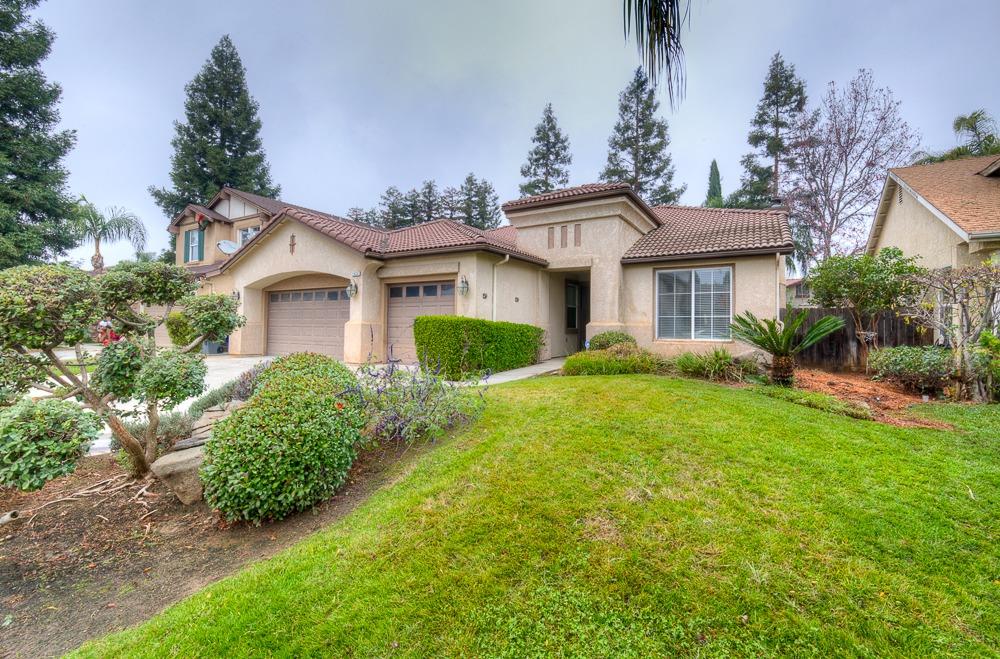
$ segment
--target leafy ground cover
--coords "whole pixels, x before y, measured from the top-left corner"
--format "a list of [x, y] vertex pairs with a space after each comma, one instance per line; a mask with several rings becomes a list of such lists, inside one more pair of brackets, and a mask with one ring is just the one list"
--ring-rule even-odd
[[647, 656], [652, 654], [745, 655], [988, 655], [1000, 645], [1000, 445], [1000, 407], [926, 405], [918, 413], [948, 421], [957, 431], [897, 427], [835, 415], [731, 387], [655, 376], [540, 378], [493, 389], [483, 420], [420, 457], [352, 514], [302, 543], [203, 591], [138, 627], [81, 648], [80, 656], [342, 655], [473, 655], [522, 656], [532, 654]]

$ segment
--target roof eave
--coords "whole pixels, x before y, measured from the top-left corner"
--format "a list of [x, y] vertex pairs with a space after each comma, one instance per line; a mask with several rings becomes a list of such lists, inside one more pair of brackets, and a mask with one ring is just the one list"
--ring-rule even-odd
[[689, 260], [713, 259], [726, 257], [753, 256], [775, 254], [789, 254], [793, 252], [793, 246], [789, 244], [784, 246], [739, 250], [729, 250], [713, 252], [703, 252], [653, 256], [623, 257], [620, 262], [624, 264], [651, 263], [657, 262]]
[[519, 204], [515, 201], [506, 203], [501, 207], [505, 215], [519, 212], [600, 199], [624, 196], [638, 206], [640, 210], [648, 216], [655, 226], [660, 226], [662, 222], [649, 205], [630, 188], [619, 188], [608, 190], [602, 190], [575, 195], [569, 197], [544, 200]]
[[377, 256], [383, 260], [445, 253], [482, 251], [506, 256], [536, 265], [548, 266], [547, 260], [486, 243], [475, 243], [473, 244], [458, 245], [436, 248], [419, 249], [396, 252], [382, 252]]

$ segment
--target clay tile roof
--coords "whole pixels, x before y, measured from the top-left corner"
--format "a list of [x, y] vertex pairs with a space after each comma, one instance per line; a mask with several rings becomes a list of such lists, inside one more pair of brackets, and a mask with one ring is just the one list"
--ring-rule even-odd
[[504, 211], [523, 207], [539, 205], [548, 202], [565, 200], [616, 191], [625, 191], [631, 187], [626, 183], [593, 183], [561, 189], [546, 193], [524, 197], [504, 203], [502, 207]]
[[1000, 157], [993, 155], [966, 158], [929, 164], [895, 168], [890, 171], [929, 203], [949, 218], [964, 231], [970, 234], [1000, 232], [1000, 177], [985, 175], [994, 171]]
[[792, 239], [788, 223], [788, 214], [786, 209], [723, 209], [677, 206], [658, 206], [653, 208], [662, 225], [641, 237], [622, 257], [622, 262], [636, 262], [673, 259], [690, 257], [769, 252], [789, 253], [792, 248]]

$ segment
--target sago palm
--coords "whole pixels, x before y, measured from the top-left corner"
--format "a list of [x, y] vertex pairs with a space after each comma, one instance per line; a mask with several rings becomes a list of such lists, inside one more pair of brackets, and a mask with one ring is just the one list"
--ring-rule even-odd
[[101, 251], [101, 244], [128, 240], [138, 253], [145, 249], [147, 237], [146, 229], [142, 221], [133, 213], [122, 208], [112, 207], [103, 212], [82, 196], [76, 208], [76, 218], [81, 236], [84, 242], [93, 242], [95, 252], [91, 259], [93, 270], [98, 273], [104, 271], [104, 261]]
[[796, 314], [790, 306], [786, 313], [787, 322], [783, 323], [776, 319], [760, 319], [748, 311], [734, 317], [730, 327], [733, 337], [758, 348], [772, 356], [771, 371], [771, 378], [774, 383], [787, 386], [792, 383], [795, 365], [795, 356], [800, 352], [814, 345], [829, 335], [845, 326], [845, 321], [841, 318], [833, 316], [824, 316], [800, 335], [800, 330], [806, 321], [808, 314], [805, 310]]

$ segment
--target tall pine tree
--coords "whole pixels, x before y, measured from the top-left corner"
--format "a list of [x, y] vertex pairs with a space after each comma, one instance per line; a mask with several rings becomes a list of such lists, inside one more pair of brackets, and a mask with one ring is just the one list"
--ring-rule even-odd
[[536, 127], [532, 141], [534, 145], [528, 154], [527, 162], [521, 167], [520, 172], [526, 180], [520, 186], [520, 194], [527, 196], [548, 192], [567, 185], [569, 180], [568, 166], [572, 163], [568, 139], [558, 125], [550, 102], [544, 108], [541, 122]]
[[185, 122], [175, 122], [174, 153], [171, 159], [171, 189], [150, 187], [149, 191], [167, 217], [173, 217], [189, 203], [206, 203], [223, 185], [270, 197], [277, 197], [281, 187], [273, 183], [260, 136], [261, 122], [258, 116], [259, 105], [248, 92], [246, 73], [238, 52], [227, 34], [215, 46], [202, 69], [186, 87]]
[[721, 184], [721, 177], [717, 162], [714, 158], [710, 166], [710, 170], [708, 182], [708, 188], [706, 197], [705, 206], [718, 208], [723, 206], [724, 202]]
[[740, 189], [732, 194], [726, 205], [759, 208], [771, 206], [782, 195], [781, 178], [782, 164], [787, 160], [788, 146], [785, 139], [788, 130], [803, 112], [807, 101], [804, 82], [796, 75], [794, 66], [786, 63], [780, 53], [773, 55], [763, 87], [763, 95], [758, 104], [748, 136], [748, 143], [757, 150], [745, 156], [741, 162], [744, 168]]
[[498, 195], [492, 185], [485, 179], [477, 179], [473, 173], [469, 173], [459, 189], [460, 205], [460, 220], [467, 225], [486, 230], [497, 228], [500, 224], [501, 214]]
[[62, 159], [76, 142], [74, 131], [54, 131], [59, 118], [57, 107], [61, 94], [60, 86], [47, 82], [40, 65], [49, 53], [55, 36], [44, 24], [29, 19], [28, 12], [38, 5], [38, 0], [0, 0], [0, 269], [55, 258], [79, 242], [72, 218], [74, 206], [66, 191], [67, 172], [62, 165]]
[[642, 69], [637, 68], [633, 79], [619, 97], [619, 119], [609, 140], [609, 152], [606, 166], [601, 175], [601, 181], [629, 183], [637, 194], [651, 204], [656, 205], [676, 203], [687, 186], [673, 187], [674, 167], [667, 149], [669, 142], [667, 122], [655, 116], [660, 104], [655, 97], [655, 91]]

